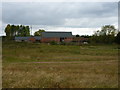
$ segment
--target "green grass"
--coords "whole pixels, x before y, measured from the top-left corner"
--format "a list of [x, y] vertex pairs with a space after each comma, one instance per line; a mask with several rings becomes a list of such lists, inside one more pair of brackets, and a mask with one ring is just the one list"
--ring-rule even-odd
[[[114, 88], [118, 87], [118, 77], [117, 73], [118, 69], [118, 65], [117, 61], [118, 55], [118, 50], [117, 45], [84, 45], [80, 46], [64, 45], [51, 45], [35, 43], [23, 43], [7, 42], [3, 42], [3, 82], [3, 87], [6, 88], [68, 88]], [[33, 62], [59, 62], [57, 63], [31, 63]], [[60, 62], [77, 62], [75, 63], [58, 63]]]

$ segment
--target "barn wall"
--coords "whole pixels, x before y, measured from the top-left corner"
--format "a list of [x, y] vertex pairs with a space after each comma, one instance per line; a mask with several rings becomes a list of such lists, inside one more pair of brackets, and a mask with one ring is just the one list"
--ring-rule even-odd
[[50, 41], [60, 42], [60, 38], [54, 37], [50, 38], [41, 38], [41, 42], [45, 43], [46, 42], [52, 42]]
[[74, 39], [71, 37], [67, 37], [67, 38], [63, 40], [66, 42], [70, 42]]
[[32, 37], [28, 39], [30, 40], [28, 41], [32, 42], [35, 42], [37, 40], [33, 37]]

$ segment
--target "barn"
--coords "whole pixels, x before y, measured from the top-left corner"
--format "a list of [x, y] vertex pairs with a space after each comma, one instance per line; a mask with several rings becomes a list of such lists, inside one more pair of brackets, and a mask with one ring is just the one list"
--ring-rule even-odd
[[73, 38], [72, 32], [54, 32], [50, 31], [52, 32], [42, 32], [41, 36], [36, 36], [22, 37], [15, 37], [15, 41], [20, 42], [24, 41], [27, 42], [38, 42], [47, 43], [52, 41], [59, 42], [72, 42]]
[[29, 37], [15, 37], [15, 41], [18, 42], [23, 42], [21, 41], [28, 42], [37, 42], [35, 41], [40, 42], [41, 38], [40, 36], [31, 36]]
[[20, 42], [25, 41], [25, 42], [29, 41], [29, 38], [31, 37], [15, 37], [15, 41], [18, 42]]
[[29, 40], [31, 42], [40, 42], [41, 38], [40, 36], [32, 36], [34, 37], [30, 37]]
[[79, 44], [87, 44], [89, 40], [88, 38], [80, 37], [74, 37], [73, 40], [73, 42], [75, 42]]
[[42, 42], [44, 43], [53, 41], [58, 42], [71, 42], [73, 39], [72, 32], [42, 32], [41, 41]]

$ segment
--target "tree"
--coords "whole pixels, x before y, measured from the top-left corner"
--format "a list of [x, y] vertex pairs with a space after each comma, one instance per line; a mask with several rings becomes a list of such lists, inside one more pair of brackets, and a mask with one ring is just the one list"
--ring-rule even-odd
[[99, 36], [100, 32], [99, 30], [98, 30], [94, 32], [94, 36]]
[[13, 37], [16, 36], [30, 36], [30, 30], [29, 26], [19, 25], [21, 26], [17, 25], [18, 26], [8, 24], [5, 29], [6, 36], [10, 38], [11, 39], [15, 38]]
[[18, 24], [16, 27], [15, 34], [15, 36], [18, 36], [19, 32], [19, 28], [20, 28]]
[[18, 32], [18, 36], [30, 36], [30, 30], [29, 26], [25, 26], [21, 25], [20, 24]]
[[26, 32], [26, 36], [30, 36], [30, 30], [29, 26], [26, 26], [25, 28]]
[[79, 37], [78, 33], [76, 36], [77, 37]]
[[120, 44], [120, 31], [119, 31], [115, 39], [115, 42], [119, 44]]
[[40, 29], [34, 33], [34, 36], [41, 36], [41, 33], [46, 31], [42, 29]]
[[103, 36], [104, 35], [111, 35], [115, 36], [116, 32], [116, 30], [114, 26], [112, 25], [106, 25], [104, 26], [103, 26], [101, 30]]
[[21, 34], [21, 36], [26, 36], [26, 30], [25, 26], [23, 26]]
[[15, 27], [15, 25], [11, 25], [11, 31], [10, 29], [11, 33], [11, 37], [15, 36], [15, 30], [16, 32]]
[[104, 25], [106, 26], [102, 26], [101, 29], [101, 30], [96, 31], [93, 36], [91, 40], [95, 41], [95, 43], [113, 43], [115, 39], [115, 36], [117, 32], [115, 31], [117, 31], [113, 25]]
[[9, 38], [11, 35], [11, 28], [10, 24], [8, 24], [5, 29], [6, 36]]
[[21, 25], [20, 24], [18, 32], [18, 36], [22, 36], [22, 34], [23, 26]]
[[90, 38], [92, 36], [86, 35], [82, 35], [79, 37]]

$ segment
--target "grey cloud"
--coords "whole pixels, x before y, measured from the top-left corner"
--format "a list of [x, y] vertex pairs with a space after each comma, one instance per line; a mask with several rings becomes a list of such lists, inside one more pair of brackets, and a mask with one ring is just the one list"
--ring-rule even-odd
[[[88, 19], [88, 22], [85, 22], [81, 23], [82, 24], [76, 27], [91, 27], [90, 26], [94, 27], [98, 26], [102, 23], [106, 23], [111, 24], [115, 22], [113, 19], [114, 22], [110, 22], [111, 19], [112, 19], [112, 17], [117, 17], [117, 3], [110, 2], [108, 3], [100, 3], [96, 2], [84, 3], [81, 2], [73, 3], [53, 3], [52, 2], [48, 3], [43, 2], [39, 3], [19, 3], [15, 2], [17, 3], [3, 3], [3, 8], [2, 6], [3, 14], [3, 21], [4, 23], [19, 24], [37, 25], [41, 25], [60, 26], [67, 27], [65, 24], [65, 19], [80, 19], [81, 21], [81, 22], [85, 19], [82, 18], [84, 18]], [[72, 24], [68, 27], [75, 27], [77, 26], [73, 26]], [[96, 21], [94, 22], [92, 22], [92, 19]], [[99, 22], [97, 20], [104, 20]], [[107, 19], [104, 19], [105, 18], [109, 18]], [[110, 16], [111, 18], [110, 20]], [[104, 18], [102, 19], [100, 18]], [[94, 19], [95, 18], [97, 19]]]
[[[35, 3], [11, 3], [7, 4], [9, 3], [6, 4], [6, 2], [3, 7], [3, 18], [4, 22], [15, 23], [21, 24], [19, 23], [26, 24], [45, 24], [47, 25], [62, 24], [64, 20], [60, 15], [57, 15], [57, 14], [54, 9], [55, 9], [55, 7], [45, 4], [46, 5], [39, 3], [41, 4]], [[29, 6], [26, 6], [27, 5]], [[14, 8], [15, 7], [17, 8]]]

